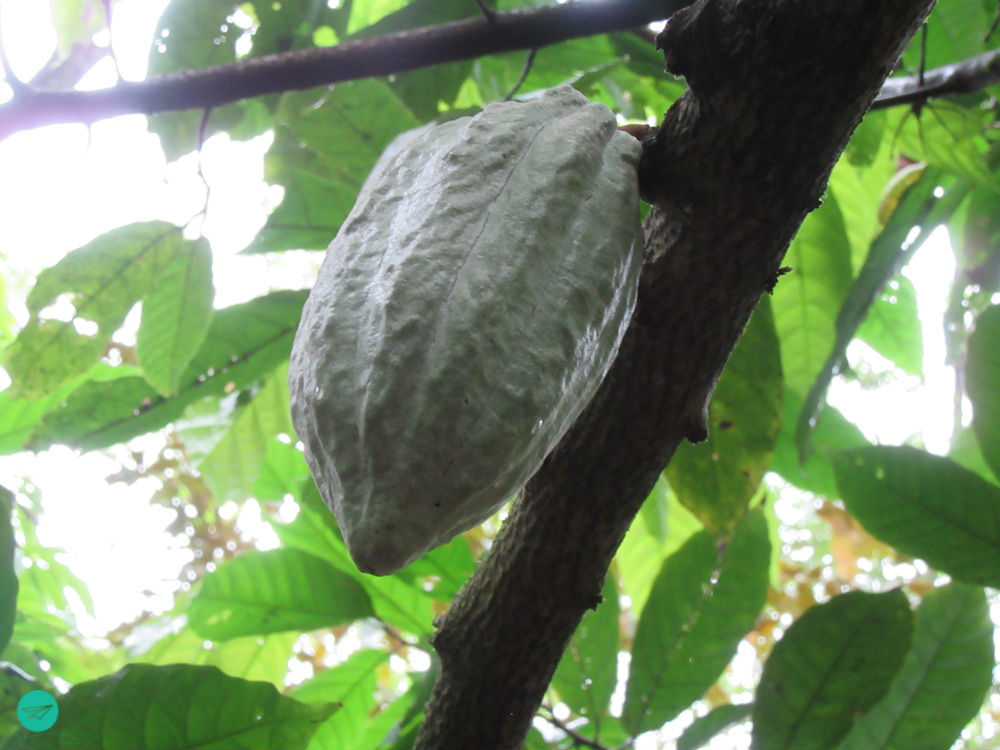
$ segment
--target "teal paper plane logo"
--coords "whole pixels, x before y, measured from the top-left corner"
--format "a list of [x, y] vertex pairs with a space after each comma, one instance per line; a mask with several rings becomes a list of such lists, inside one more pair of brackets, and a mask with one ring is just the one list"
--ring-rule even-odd
[[30, 731], [39, 732], [46, 731], [55, 724], [59, 711], [55, 698], [45, 691], [33, 690], [22, 696], [18, 703], [17, 712], [18, 719], [22, 726]]

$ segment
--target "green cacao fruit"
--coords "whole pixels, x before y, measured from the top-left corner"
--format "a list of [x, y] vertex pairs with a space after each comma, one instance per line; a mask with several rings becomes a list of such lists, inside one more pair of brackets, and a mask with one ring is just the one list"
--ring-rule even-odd
[[391, 144], [362, 188], [355, 206], [331, 244], [305, 308], [292, 350], [289, 377], [293, 421], [318, 488], [335, 515], [351, 555], [360, 571], [386, 575], [486, 519], [528, 480], [588, 402], [610, 366], [633, 310], [642, 251], [636, 169], [641, 148], [635, 139], [618, 131], [611, 111], [562, 86], [528, 102], [491, 104], [479, 114], [406, 133]]

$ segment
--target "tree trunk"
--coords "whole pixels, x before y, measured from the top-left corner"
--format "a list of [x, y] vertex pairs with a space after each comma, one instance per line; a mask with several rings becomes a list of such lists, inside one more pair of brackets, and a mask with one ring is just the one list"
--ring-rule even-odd
[[705, 406], [721, 371], [759, 297], [777, 282], [782, 256], [806, 214], [819, 204], [830, 170], [906, 44], [933, 5], [933, 0], [702, 0], [675, 15], [658, 39], [671, 71], [686, 76], [691, 89], [668, 111], [659, 132], [646, 139], [640, 177], [644, 197], [655, 205], [646, 224], [647, 247], [637, 308], [616, 361], [596, 397], [517, 500], [491, 551], [442, 618], [433, 641], [443, 664], [417, 742], [418, 749], [519, 748], [567, 643], [584, 612], [598, 604], [605, 571], [637, 511], [682, 438], [701, 439], [706, 433]]

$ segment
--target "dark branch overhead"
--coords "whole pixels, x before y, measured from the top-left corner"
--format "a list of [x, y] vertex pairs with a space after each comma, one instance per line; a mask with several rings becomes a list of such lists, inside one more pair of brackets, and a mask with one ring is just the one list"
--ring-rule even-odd
[[922, 79], [918, 76], [896, 78], [887, 80], [872, 106], [873, 110], [903, 104], [922, 102], [934, 97], [975, 92], [1000, 81], [1000, 49], [987, 52], [966, 60], [936, 68], [925, 72]]
[[349, 80], [389, 75], [432, 65], [516, 50], [535, 49], [567, 40], [602, 33], [628, 30], [670, 17], [673, 12], [689, 4], [691, 0], [580, 0], [571, 3], [476, 16], [460, 21], [387, 34], [372, 38], [349, 40], [332, 47], [318, 47], [247, 59], [232, 64], [177, 73], [94, 91], [22, 91], [9, 103], [0, 105], [0, 139], [19, 131], [50, 124], [91, 122], [116, 115], [135, 113], [147, 114], [196, 108], [209, 108], [252, 97]]
[[[613, 2], [582, 1], [478, 16], [456, 22], [394, 33], [366, 39], [349, 40], [333, 47], [307, 49], [249, 59], [227, 65], [181, 72], [137, 82], [125, 82], [108, 89], [85, 91], [45, 91], [21, 85], [12, 101], [0, 105], [0, 140], [19, 131], [52, 124], [88, 123], [118, 115], [212, 108], [242, 99], [338, 82], [394, 74], [432, 65], [516, 50], [531, 50], [572, 39], [600, 33], [640, 29], [690, 4], [690, 0], [617, 0]], [[930, 98], [979, 90], [1000, 80], [1000, 51], [993, 51], [962, 62], [927, 71], [922, 82], [916, 77], [889, 79], [872, 106], [878, 108], [923, 101]]]

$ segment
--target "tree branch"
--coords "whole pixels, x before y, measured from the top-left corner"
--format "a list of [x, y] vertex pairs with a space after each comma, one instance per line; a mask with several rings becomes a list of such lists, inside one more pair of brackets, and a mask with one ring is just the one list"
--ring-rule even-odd
[[[345, 42], [334, 47], [309, 49], [258, 57], [227, 65], [182, 72], [95, 91], [51, 91], [52, 81], [16, 85], [17, 94], [10, 102], [0, 105], [0, 140], [22, 130], [58, 123], [89, 123], [116, 115], [136, 113], [147, 114], [197, 108], [211, 108], [247, 98], [337, 82], [392, 74], [436, 64], [524, 49], [530, 50], [579, 37], [627, 29], [647, 38], [646, 24], [669, 17], [673, 12], [690, 4], [691, 0], [622, 0], [610, 4], [579, 0], [563, 5], [486, 14], [457, 22]], [[1000, 51], [995, 50], [967, 60], [926, 72], [922, 86], [919, 77], [889, 79], [872, 105], [873, 110], [951, 94], [975, 92], [1000, 80]], [[90, 44], [73, 52], [108, 54]]]
[[544, 706], [547, 714], [544, 719], [571, 738], [573, 742], [574, 747], [588, 747], [594, 750], [609, 750], [609, 748], [578, 733], [556, 717], [553, 709], [548, 706]]
[[100, 119], [128, 113], [150, 114], [194, 108], [209, 108], [246, 98], [349, 80], [393, 74], [433, 65], [515, 50], [534, 49], [575, 38], [629, 29], [669, 17], [674, 11], [689, 4], [691, 0], [618, 0], [611, 2], [580, 0], [571, 3], [497, 13], [488, 18], [481, 15], [460, 21], [389, 34], [369, 39], [349, 40], [332, 47], [307, 49], [253, 58], [227, 65], [182, 72], [136, 82], [125, 82], [108, 89], [92, 91], [24, 91], [0, 108], [0, 140], [18, 131], [50, 124], [73, 122], [89, 123]]
[[0, 27], [0, 69], [3, 73], [3, 77], [7, 84], [15, 93], [22, 92], [25, 88], [25, 84], [15, 74], [12, 69], [8, 59], [3, 41], [2, 27]]
[[[49, 61], [27, 84], [29, 90], [47, 89], [51, 90], [71, 88], [102, 58], [109, 55], [109, 49], [98, 47], [91, 39], [73, 44], [66, 56], [62, 57], [56, 49]], [[7, 105], [0, 105], [0, 112], [3, 112]], [[4, 116], [0, 115], [0, 124]]]
[[605, 572], [632, 519], [682, 438], [705, 436], [705, 403], [756, 302], [776, 282], [783, 254], [805, 215], [818, 205], [831, 168], [934, 0], [841, 0], [835, 4], [805, 0], [701, 0], [672, 18], [658, 40], [672, 72], [686, 76], [691, 89], [671, 108], [657, 134], [646, 138], [639, 179], [645, 197], [655, 204], [646, 226], [647, 247], [637, 307], [614, 365], [591, 403], [516, 501], [491, 550], [441, 620], [433, 642], [443, 665], [417, 743], [419, 749], [519, 747], [566, 645], [585, 610], [597, 605]]
[[925, 101], [930, 98], [952, 94], [973, 93], [1000, 81], [1000, 50], [993, 50], [963, 61], [933, 69], [924, 73], [922, 84], [919, 76], [889, 79], [885, 82], [879, 95], [873, 103], [872, 109], [884, 108], [898, 105]]

